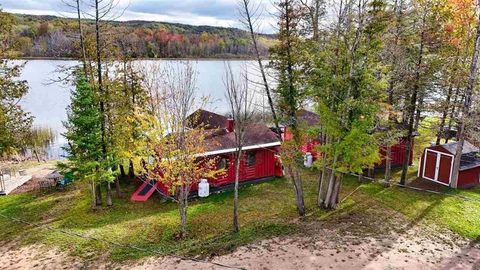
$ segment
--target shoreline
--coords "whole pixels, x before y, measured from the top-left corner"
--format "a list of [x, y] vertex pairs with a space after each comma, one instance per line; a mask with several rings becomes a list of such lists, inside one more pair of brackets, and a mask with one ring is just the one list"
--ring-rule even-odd
[[[253, 57], [234, 57], [230, 58], [226, 57], [217, 57], [219, 58], [212, 57], [202, 58], [184, 57], [179, 58], [133, 58], [132, 61], [159, 61], [163, 60], [167, 61], [171, 61], [175, 60], [180, 61], [184, 60], [203, 61], [256, 61], [257, 59]], [[11, 60], [23, 60], [27, 61], [36, 60], [41, 60], [62, 61], [81, 61], [77, 58], [61, 57], [18, 57]], [[268, 61], [268, 59], [266, 58], [261, 61]]]

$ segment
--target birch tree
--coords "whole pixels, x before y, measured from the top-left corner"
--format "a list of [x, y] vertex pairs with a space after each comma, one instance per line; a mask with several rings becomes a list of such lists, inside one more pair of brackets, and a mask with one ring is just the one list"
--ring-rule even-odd
[[243, 155], [243, 148], [245, 141], [245, 131], [253, 116], [252, 103], [252, 96], [249, 90], [248, 77], [246, 73], [242, 73], [238, 76], [235, 76], [229, 63], [226, 67], [226, 71], [224, 81], [226, 92], [226, 97], [229, 102], [230, 112], [232, 118], [234, 122], [234, 130], [236, 150], [235, 153], [235, 172], [234, 195], [233, 226], [233, 232], [239, 232], [238, 213], [238, 193], [240, 177], [240, 166]]
[[197, 86], [196, 87], [197, 73], [191, 63], [187, 62], [174, 66], [170, 66], [165, 69], [165, 75], [162, 90], [162, 114], [157, 120], [165, 133], [159, 141], [154, 145], [155, 161], [152, 167], [156, 168], [149, 171], [149, 176], [163, 183], [175, 197], [180, 215], [181, 227], [180, 237], [184, 237], [188, 234], [187, 224], [188, 202], [189, 196], [192, 186], [198, 184], [202, 178], [212, 178], [222, 172], [216, 169], [217, 159], [200, 156], [207, 150], [204, 142], [206, 134], [203, 127], [192, 129], [187, 128], [195, 121], [195, 115], [192, 119], [188, 117], [201, 102], [196, 96]]

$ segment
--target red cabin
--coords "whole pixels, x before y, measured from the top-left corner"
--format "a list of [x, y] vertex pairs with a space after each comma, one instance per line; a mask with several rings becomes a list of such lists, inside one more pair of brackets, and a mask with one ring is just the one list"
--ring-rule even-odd
[[[453, 165], [456, 153], [457, 142], [447, 144], [432, 146], [425, 149], [421, 158], [420, 159], [420, 167], [418, 173], [419, 177], [447, 186], [451, 186], [451, 182], [453, 170]], [[455, 187], [464, 188], [472, 187], [480, 184], [480, 149], [465, 141], [460, 163], [460, 167], [457, 186]]]
[[[226, 189], [234, 185], [235, 179], [235, 153], [236, 149], [235, 136], [233, 129], [233, 120], [217, 114], [203, 110], [199, 110], [193, 114], [199, 119], [190, 125], [191, 129], [201, 125], [207, 129], [208, 136], [203, 143], [206, 145], [207, 152], [200, 155], [206, 158], [213, 157], [217, 158], [217, 165], [219, 169], [224, 169], [226, 173], [213, 179], [208, 179], [211, 192]], [[243, 149], [243, 157], [240, 164], [240, 183], [250, 183], [262, 181], [283, 176], [283, 172], [281, 162], [276, 154], [281, 144], [276, 134], [263, 124], [251, 124], [246, 128], [245, 135], [245, 141]], [[168, 188], [161, 183], [153, 181], [144, 181], [130, 199], [134, 201], [146, 201], [156, 190], [165, 195], [169, 195]], [[190, 191], [196, 191], [198, 187], [194, 185]]]
[[[310, 126], [310, 127], [319, 125], [320, 119], [319, 115], [313, 112], [302, 109], [297, 112], [297, 118], [300, 126]], [[300, 150], [304, 153], [311, 153], [314, 159], [317, 159], [320, 155], [316, 149], [316, 146], [322, 142], [318, 139], [305, 138], [305, 143], [301, 146]], [[287, 127], [282, 127], [282, 138], [285, 142], [293, 139], [293, 135]]]
[[[392, 146], [391, 152], [391, 156], [392, 160], [391, 163], [392, 167], [402, 166], [404, 161], [406, 157], [405, 153], [406, 143], [406, 138], [401, 138], [398, 143]], [[302, 109], [298, 111], [297, 116], [300, 125], [307, 126], [311, 127], [319, 125], [320, 121], [320, 116], [313, 112]], [[321, 139], [309, 139], [301, 146], [300, 150], [304, 153], [311, 153], [315, 161], [320, 155], [316, 149], [317, 145], [321, 144]], [[385, 149], [381, 146], [380, 151], [381, 162], [374, 167], [377, 169], [386, 168], [386, 153]], [[282, 130], [282, 138], [287, 141], [292, 139], [292, 134], [285, 126]], [[412, 164], [413, 154], [413, 141], [410, 153], [410, 165]]]

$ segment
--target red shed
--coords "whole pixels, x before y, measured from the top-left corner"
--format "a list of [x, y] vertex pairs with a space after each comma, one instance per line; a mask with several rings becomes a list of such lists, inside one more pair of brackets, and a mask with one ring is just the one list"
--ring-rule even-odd
[[[447, 144], [432, 146], [425, 149], [421, 158], [420, 159], [420, 167], [418, 173], [419, 177], [444, 185], [451, 186], [454, 159], [459, 157], [455, 157], [457, 145], [457, 142]], [[466, 141], [462, 152], [457, 187], [463, 188], [467, 188], [478, 185], [480, 184], [480, 149], [474, 146], [470, 143]]]
[[[208, 152], [198, 154], [204, 158], [214, 157], [218, 159], [217, 164], [218, 168], [226, 170], [224, 174], [208, 181], [212, 192], [233, 186], [235, 179], [235, 153], [236, 149], [235, 136], [233, 129], [233, 120], [217, 114], [203, 110], [200, 110], [194, 113], [198, 116], [194, 119], [200, 119], [189, 126], [193, 128], [201, 126], [208, 130], [204, 143]], [[240, 182], [257, 182], [270, 179], [279, 176], [283, 176], [282, 166], [280, 160], [276, 154], [281, 144], [276, 134], [265, 125], [261, 124], [251, 124], [246, 129], [243, 157], [240, 164]], [[156, 190], [168, 196], [168, 188], [161, 183], [152, 180], [150, 181], [144, 181], [131, 197], [132, 201], [146, 201]], [[194, 185], [190, 191], [196, 191], [198, 187]]]

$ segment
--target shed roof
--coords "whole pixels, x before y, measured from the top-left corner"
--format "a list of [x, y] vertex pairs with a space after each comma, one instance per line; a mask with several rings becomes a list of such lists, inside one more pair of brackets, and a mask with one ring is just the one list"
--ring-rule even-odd
[[[480, 150], [480, 149], [471, 144], [470, 142], [466, 141], [465, 140], [463, 148], [462, 155], [474, 152], [479, 152]], [[443, 148], [449, 152], [454, 155], [456, 154], [456, 150], [457, 148], [458, 142], [454, 142], [450, 143], [441, 145]]]
[[462, 171], [478, 167], [480, 167], [480, 152], [472, 152], [463, 154], [462, 155], [460, 163], [460, 170]]

